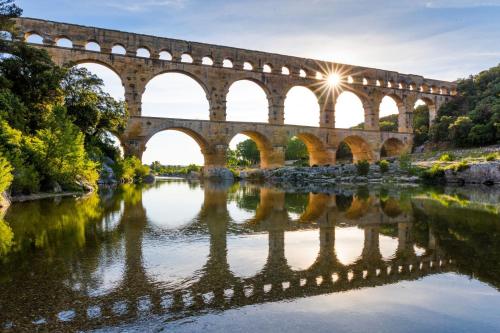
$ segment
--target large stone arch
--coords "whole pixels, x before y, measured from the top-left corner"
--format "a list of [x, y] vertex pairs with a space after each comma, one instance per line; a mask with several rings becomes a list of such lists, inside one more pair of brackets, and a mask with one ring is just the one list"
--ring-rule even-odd
[[[231, 87], [238, 83], [242, 83], [246, 81], [254, 84], [260, 88], [264, 94], [266, 99], [267, 105], [266, 109], [267, 115], [267, 122], [271, 122], [272, 117], [271, 112], [272, 114], [272, 106], [274, 103], [273, 96], [269, 87], [262, 81], [257, 79], [250, 76], [242, 76], [236, 75], [236, 76], [225, 82], [225, 86], [223, 94], [224, 94], [224, 100], [226, 104], [226, 120], [228, 111], [227, 106], [227, 102]], [[248, 119], [247, 121], [257, 122], [253, 119]], [[240, 121], [239, 119], [235, 121]]]
[[333, 165], [335, 162], [335, 154], [334, 150], [328, 148], [326, 144], [316, 135], [309, 132], [299, 131], [294, 135], [303, 142], [306, 146], [309, 156], [309, 162], [310, 166], [317, 165]]
[[[283, 112], [284, 124], [299, 125], [319, 127], [321, 118], [321, 107], [319, 101], [318, 96], [315, 91], [310, 85], [304, 84], [294, 84], [289, 86], [284, 90], [283, 95]], [[308, 116], [316, 117], [316, 120], [314, 120], [310, 123], [299, 123], [292, 120], [287, 120], [287, 115], [291, 111], [287, 107], [287, 101], [291, 92], [297, 88], [302, 89], [309, 92], [311, 97], [314, 97], [315, 105], [311, 107], [317, 108], [317, 114], [313, 113], [309, 114], [310, 110], [308, 109], [303, 111], [308, 113]], [[307, 105], [306, 108], [310, 107], [310, 105]]]
[[419, 95], [421, 96], [417, 96], [416, 101], [420, 100], [424, 102], [428, 108], [429, 112], [429, 128], [434, 122], [437, 116], [437, 112], [438, 110], [437, 106], [435, 102], [432, 98], [425, 96]]
[[[362, 122], [367, 123], [366, 111], [367, 103], [367, 98], [360, 92], [356, 90], [352, 89], [345, 89], [336, 94], [335, 103], [335, 112], [336, 128], [348, 128], [353, 127], [357, 125]], [[354, 99], [358, 105], [355, 108], [359, 107], [360, 109], [355, 111], [359, 111], [360, 117], [356, 123], [348, 124], [343, 123], [342, 120], [343, 117], [341, 116], [340, 112], [345, 111], [351, 112], [351, 119], [352, 117], [352, 103], [349, 107], [349, 110], [344, 110], [340, 108], [347, 107], [347, 104], [344, 105], [344, 98], [350, 99]]]
[[261, 132], [261, 131], [249, 129], [243, 129], [235, 132], [228, 136], [228, 140], [227, 144], [238, 134], [242, 134], [248, 137], [255, 142], [260, 153], [260, 167], [264, 169], [271, 168], [279, 167], [284, 165], [284, 147], [275, 147], [273, 144], [272, 138], [270, 138]]
[[204, 158], [204, 165], [225, 165], [217, 158], [216, 154], [213, 154], [213, 148], [210, 144], [203, 136], [203, 135], [192, 129], [186, 127], [170, 126], [166, 126], [158, 129], [153, 132], [149, 133], [143, 140], [143, 148], [138, 157], [142, 160], [142, 155], [146, 149], [147, 145], [151, 138], [160, 133], [166, 131], [177, 131], [183, 133], [187, 135], [191, 138], [197, 143]]
[[379, 157], [375, 155], [373, 150], [368, 141], [359, 135], [354, 134], [350, 135], [347, 135], [340, 141], [346, 143], [349, 147], [352, 153], [353, 159], [353, 163], [363, 160], [365, 160], [371, 163], [377, 161]]
[[399, 156], [404, 153], [407, 149], [407, 145], [404, 144], [400, 139], [396, 138], [388, 138], [382, 143], [380, 152], [380, 156], [383, 157], [392, 157]]
[[[144, 104], [144, 98], [147, 93], [147, 88], [156, 80], [160, 80], [162, 76], [165, 78], [169, 75], [180, 75], [189, 80], [189, 82], [193, 82], [194, 86], [199, 87], [203, 93], [198, 94], [192, 97], [200, 96], [204, 93], [204, 97], [203, 101], [206, 102], [206, 109], [202, 110], [203, 115], [196, 119], [203, 119], [207, 120], [210, 119], [210, 98], [209, 89], [204, 81], [199, 77], [186, 70], [172, 69], [166, 69], [168, 70], [159, 71], [153, 75], [150, 76], [148, 80], [144, 82], [144, 87], [141, 94], [141, 111]], [[175, 118], [195, 118], [193, 117], [180, 116], [182, 117], [172, 117]], [[165, 98], [165, 103], [169, 103], [169, 100]], [[165, 115], [161, 115], [161, 117], [165, 117]], [[170, 80], [173, 78], [166, 78]], [[187, 99], [186, 103], [190, 101]]]

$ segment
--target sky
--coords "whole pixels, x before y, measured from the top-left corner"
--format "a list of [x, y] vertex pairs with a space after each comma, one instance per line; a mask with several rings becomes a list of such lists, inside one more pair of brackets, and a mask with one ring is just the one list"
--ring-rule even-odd
[[[500, 0], [301, 0], [255, 0], [251, 1], [193, 0], [88, 0], [84, 1], [64, 0], [17, 0], [18, 5], [24, 9], [25, 16], [195, 41], [245, 48], [378, 68], [445, 80], [455, 80], [494, 66], [500, 62]], [[202, 89], [183, 75], [167, 74], [149, 83], [142, 101], [145, 115], [185, 118], [208, 119], [208, 105]], [[202, 156], [193, 140], [180, 132], [165, 131], [152, 138], [143, 159], [146, 164], [156, 159], [166, 164], [202, 163]], [[267, 102], [260, 88], [249, 82], [237, 82], [230, 90], [227, 100], [228, 120], [267, 121]], [[305, 88], [297, 89], [286, 98], [285, 122], [317, 126], [317, 103]], [[357, 99], [345, 95], [339, 102], [336, 113], [337, 127], [348, 127], [358, 124], [363, 118]], [[123, 98], [123, 90], [119, 81], [110, 73], [95, 65], [89, 68], [105, 80], [106, 89], [117, 98]], [[398, 112], [392, 100], [384, 100], [381, 110], [382, 115]]]

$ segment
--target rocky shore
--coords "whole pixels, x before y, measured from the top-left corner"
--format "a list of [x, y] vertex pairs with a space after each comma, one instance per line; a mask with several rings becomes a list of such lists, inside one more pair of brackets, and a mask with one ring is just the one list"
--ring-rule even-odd
[[[317, 167], [286, 167], [268, 170], [248, 170], [240, 172], [240, 178], [247, 181], [259, 181], [283, 187], [307, 188], [329, 187], [339, 184], [395, 184], [410, 185], [424, 182], [427, 180], [419, 176], [425, 169], [419, 169], [415, 167], [407, 168], [402, 168], [397, 160], [389, 164], [388, 168], [384, 170], [377, 164], [370, 165], [367, 175], [359, 175], [356, 165], [352, 164]], [[442, 177], [435, 179], [435, 184], [468, 185], [467, 184], [500, 185], [500, 160], [488, 162], [472, 164], [457, 170], [452, 168], [443, 171]]]

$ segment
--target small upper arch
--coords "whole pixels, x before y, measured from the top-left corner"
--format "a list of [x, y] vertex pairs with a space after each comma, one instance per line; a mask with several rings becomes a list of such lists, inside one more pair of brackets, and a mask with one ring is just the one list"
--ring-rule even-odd
[[98, 41], [93, 40], [89, 40], [85, 45], [85, 50], [90, 51], [99, 52], [101, 51], [101, 47], [100, 46], [97, 42]]
[[228, 58], [225, 58], [223, 61], [222, 66], [226, 68], [233, 68], [233, 63], [232, 59]]
[[248, 70], [250, 71], [254, 69], [254, 67], [252, 63], [248, 61], [245, 61], [243, 64], [243, 68], [244, 70]]
[[202, 59], [202, 65], [213, 66], [214, 62], [212, 58], [213, 57], [208, 56], [204, 56]]
[[165, 50], [161, 50], [159, 53], [159, 58], [160, 60], [171, 61], [172, 59], [172, 55], [169, 51]]
[[38, 33], [34, 31], [26, 33], [25, 32], [24, 38], [27, 43], [38, 44], [43, 44], [43, 37]]
[[142, 46], [143, 47], [139, 47], [136, 52], [136, 56], [139, 57], [145, 58], [149, 58], [151, 57], [151, 53], [149, 49], [149, 48]]
[[121, 44], [114, 44], [111, 51], [112, 54], [125, 55], [126, 55], [126, 48]]
[[272, 66], [269, 64], [264, 64], [263, 68], [263, 72], [267, 73], [271, 73], [272, 71]]
[[73, 47], [73, 43], [68, 37], [64, 36], [60, 36], [56, 38], [55, 43], [56, 41], [56, 46], [60, 47], [71, 48]]
[[192, 58], [191, 54], [187, 53], [183, 53], [181, 56], [181, 62], [186, 63], [193, 63], [193, 56]]

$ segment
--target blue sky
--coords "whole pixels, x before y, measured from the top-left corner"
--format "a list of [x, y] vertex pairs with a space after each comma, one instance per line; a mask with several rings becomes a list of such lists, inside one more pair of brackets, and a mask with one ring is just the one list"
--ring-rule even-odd
[[[470, 75], [500, 63], [500, 0], [434, 0], [257, 0], [250, 1], [194, 0], [95, 0], [17, 0], [25, 16], [175, 38], [246, 48], [397, 71], [402, 73], [422, 75], [429, 78], [452, 80]], [[202, 90], [191, 82], [173, 74], [165, 74], [146, 87], [143, 105], [144, 115], [184, 118], [208, 118], [207, 102]], [[147, 145], [148, 149], [143, 159], [146, 164], [157, 159], [166, 164], [203, 163], [202, 155], [192, 139], [176, 132], [166, 131], [154, 137]], [[243, 82], [231, 88], [227, 99], [228, 120], [267, 121], [267, 101], [262, 91], [253, 83]], [[285, 105], [285, 122], [307, 124], [308, 120], [319, 118], [317, 104], [307, 91], [297, 89]], [[350, 127], [363, 121], [363, 109], [353, 96], [345, 96], [336, 106], [337, 127]], [[90, 69], [105, 80], [106, 88], [118, 98], [123, 98], [123, 90], [119, 81], [108, 71], [95, 66]], [[389, 100], [381, 106], [381, 116], [397, 112], [396, 105]], [[239, 136], [234, 142], [244, 139]]]
[[500, 0], [388, 0], [384, 1], [362, 0], [255, 0], [251, 1], [193, 0], [88, 0], [84, 1], [64, 0], [18, 0], [19, 4], [28, 16], [170, 37], [242, 47], [382, 68], [450, 80], [496, 65], [500, 59]]

